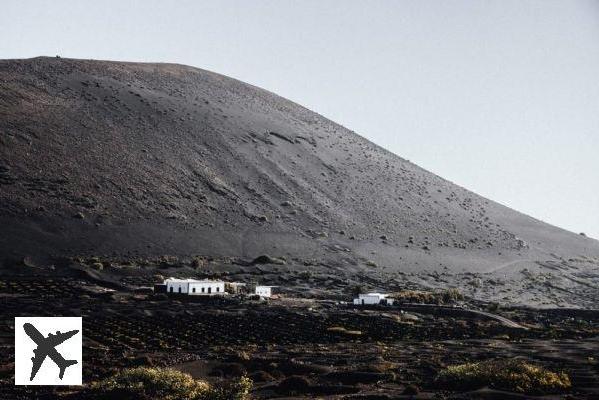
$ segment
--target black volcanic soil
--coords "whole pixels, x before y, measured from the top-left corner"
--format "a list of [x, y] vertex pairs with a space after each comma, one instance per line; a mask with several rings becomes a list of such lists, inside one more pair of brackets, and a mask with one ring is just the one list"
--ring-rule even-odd
[[[217, 384], [245, 373], [254, 380], [253, 399], [343, 399], [347, 400], [436, 399], [528, 399], [537, 397], [488, 389], [472, 388], [458, 392], [448, 391], [434, 383], [437, 373], [449, 365], [493, 359], [523, 359], [553, 370], [569, 373], [573, 387], [565, 393], [538, 398], [598, 399], [599, 394], [599, 312], [590, 310], [503, 308], [495, 311], [529, 329], [511, 328], [492, 320], [485, 320], [447, 309], [440, 313], [405, 311], [411, 307], [398, 306], [363, 309], [332, 301], [287, 297], [264, 302], [238, 298], [208, 298], [171, 297], [144, 292], [130, 284], [133, 278], [124, 276], [117, 282], [124, 286], [118, 290], [111, 289], [101, 280], [74, 274], [72, 268], [59, 267], [54, 271], [45, 271], [37, 275], [0, 275], [0, 399], [97, 399], [89, 388], [91, 383], [108, 376], [122, 368], [144, 365], [175, 368]], [[57, 387], [13, 386], [14, 338], [14, 315], [25, 316], [83, 315], [83, 376], [85, 387]], [[416, 398], [404, 393], [408, 385], [418, 389], [419, 394]], [[470, 308], [485, 307], [482, 303], [468, 301], [462, 306]]]

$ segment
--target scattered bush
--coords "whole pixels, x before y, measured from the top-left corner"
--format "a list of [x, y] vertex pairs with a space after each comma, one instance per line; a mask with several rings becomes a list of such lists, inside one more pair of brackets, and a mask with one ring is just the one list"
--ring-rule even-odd
[[451, 288], [441, 292], [440, 295], [442, 302], [446, 304], [464, 300], [464, 295], [456, 288]]
[[308, 271], [309, 270], [305, 270], [300, 272], [299, 273], [298, 275], [300, 279], [302, 279], [307, 280], [312, 278], [312, 272]]
[[451, 366], [440, 372], [436, 379], [436, 383], [442, 387], [455, 390], [472, 390], [486, 386], [497, 389], [528, 394], [540, 394], [564, 391], [572, 387], [568, 374], [552, 372], [542, 367], [519, 360], [488, 360], [480, 362]]
[[203, 398], [211, 389], [209, 384], [205, 382], [195, 380], [189, 375], [175, 370], [169, 369], [139, 367], [137, 368], [127, 369], [119, 372], [112, 377], [98, 383], [94, 388], [107, 392], [116, 392], [153, 398], [159, 398], [167, 400], [174, 400], [178, 399], [187, 400], [193, 400]]
[[196, 400], [249, 400], [253, 384], [252, 380], [245, 376], [244, 376], [233, 382], [218, 388], [212, 389], [210, 393], [205, 397], [201, 397]]
[[249, 393], [252, 387], [252, 382], [248, 377], [243, 377], [231, 384], [216, 388], [204, 381], [194, 379], [188, 374], [173, 369], [159, 368], [138, 367], [121, 371], [113, 376], [93, 385], [93, 390], [106, 393], [109, 398], [143, 398], [169, 400], [245, 400], [249, 399]]
[[190, 266], [195, 269], [197, 269], [202, 268], [206, 266], [207, 262], [206, 260], [202, 258], [196, 257], [191, 260]]
[[95, 262], [95, 263], [90, 264], [90, 267], [96, 270], [101, 271], [104, 269], [104, 265], [103, 264], [99, 262]]
[[435, 304], [437, 303], [436, 298], [432, 292], [421, 291], [415, 290], [404, 290], [394, 294], [390, 297], [400, 302], [412, 303]]
[[343, 327], [339, 326], [335, 326], [333, 327], [327, 328], [327, 332], [335, 333], [340, 334], [351, 336], [361, 336], [363, 332], [356, 330], [349, 330]]
[[409, 303], [432, 304], [447, 304], [454, 303], [458, 301], [464, 300], [464, 296], [458, 289], [452, 288], [450, 289], [432, 292], [415, 290], [404, 290], [393, 294], [391, 297], [399, 302]]
[[366, 289], [361, 285], [357, 284], [348, 288], [347, 290], [352, 296], [356, 297], [360, 295], [361, 294], [366, 293]]

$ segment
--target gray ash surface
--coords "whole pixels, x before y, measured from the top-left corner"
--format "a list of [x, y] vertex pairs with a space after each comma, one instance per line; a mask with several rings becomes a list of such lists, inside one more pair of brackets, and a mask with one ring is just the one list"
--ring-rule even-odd
[[[42, 58], [0, 61], [0, 255], [5, 267], [20, 263], [45, 265], [59, 257], [94, 256], [119, 259], [170, 256], [187, 257], [197, 255], [251, 259], [263, 254], [300, 262], [287, 264], [297, 270], [307, 263], [316, 274], [339, 274], [361, 281], [411, 280], [426, 287], [453, 285], [472, 290], [480, 299], [545, 306], [587, 306], [595, 302], [599, 284], [599, 242], [552, 226], [512, 210], [447, 181], [379, 147], [355, 133], [300, 106], [264, 90], [214, 73], [181, 65]], [[399, 274], [414, 274], [413, 279]]]

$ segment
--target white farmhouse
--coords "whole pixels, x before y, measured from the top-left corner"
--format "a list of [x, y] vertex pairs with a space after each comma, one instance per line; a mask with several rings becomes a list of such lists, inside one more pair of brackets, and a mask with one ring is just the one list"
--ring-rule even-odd
[[380, 305], [378, 304], [392, 305], [394, 300], [388, 297], [390, 295], [379, 293], [369, 293], [365, 294], [359, 294], [359, 296], [353, 300], [353, 305]]
[[225, 282], [222, 281], [210, 280], [178, 279], [174, 278], [169, 278], [165, 280], [166, 289], [167, 293], [178, 293], [192, 295], [220, 295], [225, 294]]
[[261, 297], [266, 298], [270, 298], [272, 295], [272, 289], [276, 287], [277, 286], [265, 286], [259, 285], [255, 287], [255, 294]]

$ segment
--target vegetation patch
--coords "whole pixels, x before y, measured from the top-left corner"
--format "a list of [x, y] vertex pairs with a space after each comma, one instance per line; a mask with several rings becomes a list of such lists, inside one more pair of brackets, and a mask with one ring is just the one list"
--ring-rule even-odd
[[248, 377], [243, 377], [236, 381], [216, 388], [204, 381], [194, 379], [190, 375], [176, 370], [165, 368], [157, 368], [140, 367], [122, 370], [113, 376], [93, 385], [92, 390], [106, 394], [108, 398], [130, 398], [176, 400], [248, 400], [250, 391], [252, 387], [252, 382]]
[[361, 336], [362, 332], [358, 330], [349, 330], [343, 327], [339, 326], [335, 326], [327, 328], [327, 332], [335, 333], [350, 336]]
[[570, 388], [571, 384], [569, 376], [565, 373], [556, 373], [539, 366], [520, 360], [489, 360], [480, 362], [463, 364], [451, 366], [440, 372], [436, 379], [436, 383], [441, 387], [454, 390], [472, 390], [487, 386], [496, 389], [528, 394], [540, 394], [561, 392]]
[[458, 289], [452, 288], [451, 289], [441, 290], [432, 292], [415, 290], [404, 290], [393, 294], [391, 297], [399, 302], [408, 303], [433, 304], [449, 304], [464, 300], [464, 296]]

